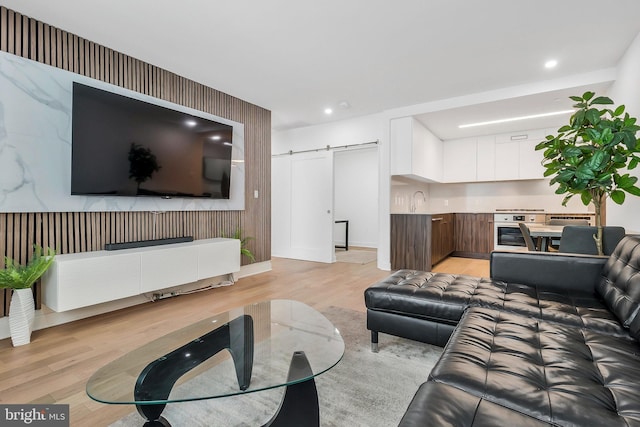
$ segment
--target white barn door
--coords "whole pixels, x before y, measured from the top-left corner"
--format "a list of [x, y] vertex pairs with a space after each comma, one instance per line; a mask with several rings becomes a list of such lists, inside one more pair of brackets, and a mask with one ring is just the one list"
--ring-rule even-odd
[[334, 188], [333, 153], [326, 151], [313, 152], [274, 157], [272, 163], [272, 252], [274, 256], [313, 261], [330, 263], [335, 261], [335, 253], [333, 245], [333, 192]]

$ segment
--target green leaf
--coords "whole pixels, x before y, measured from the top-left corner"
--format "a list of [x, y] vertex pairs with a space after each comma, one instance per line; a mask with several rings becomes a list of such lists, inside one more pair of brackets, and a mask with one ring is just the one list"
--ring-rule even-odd
[[591, 104], [597, 104], [601, 105], [608, 104], [613, 104], [613, 102], [610, 98], [602, 96], [596, 98], [591, 101]]
[[586, 206], [587, 204], [588, 206], [592, 199], [592, 198], [591, 194], [589, 192], [585, 191], [580, 194], [582, 203]]
[[596, 151], [591, 158], [587, 161], [585, 165], [590, 169], [594, 171], [600, 170], [606, 162], [609, 156], [603, 151]]
[[562, 156], [567, 159], [572, 158], [574, 158], [582, 155], [582, 150], [579, 148], [575, 146], [569, 146], [562, 150]]
[[544, 141], [539, 143], [535, 146], [535, 150], [539, 150], [543, 149], [547, 147], [547, 141]]
[[575, 175], [575, 171], [574, 171], [570, 169], [565, 169], [563, 170], [558, 172], [557, 176], [558, 176], [559, 181], [563, 182], [567, 182], [571, 180]]
[[638, 180], [638, 178], [634, 176], [630, 176], [629, 174], [624, 174], [626, 175], [619, 176], [615, 181], [618, 187], [620, 187], [623, 189], [634, 186], [635, 184]]
[[595, 94], [594, 92], [588, 91], [582, 95], [582, 99], [586, 101], [589, 101]]
[[623, 139], [626, 146], [629, 151], [634, 151], [637, 144], [637, 141], [634, 134], [630, 132], [625, 132], [623, 135]]
[[631, 187], [625, 188], [625, 192], [626, 191], [631, 194], [636, 196], [640, 196], [640, 188], [636, 187], [637, 186], [633, 186]]
[[623, 191], [619, 190], [615, 190], [611, 192], [611, 198], [615, 203], [619, 205], [623, 204], [623, 203], [625, 199], [625, 194]]
[[46, 254], [43, 254], [43, 250], [39, 245], [34, 245], [34, 251], [32, 259], [24, 266], [20, 265], [14, 260], [5, 257], [5, 269], [0, 270], [0, 288], [24, 289], [29, 288], [46, 272], [53, 262], [55, 253], [51, 248], [47, 249]]
[[[594, 171], [590, 169], [588, 165], [584, 164], [586, 165], [581, 165], [576, 171], [575, 176], [580, 180], [587, 180], [594, 179], [595, 177]], [[580, 185], [580, 182], [576, 184]]]
[[595, 125], [599, 123], [600, 121], [600, 112], [596, 109], [588, 109], [585, 114], [585, 117], [591, 124]]
[[639, 162], [638, 158], [632, 158], [628, 166], [628, 169], [631, 170], [636, 168]]
[[582, 102], [583, 100], [583, 98], [578, 96], [569, 96], [570, 99], [576, 102]]
[[625, 106], [624, 105], [620, 105], [614, 110], [613, 115], [613, 116], [617, 116], [621, 115], [624, 111], [625, 110]]

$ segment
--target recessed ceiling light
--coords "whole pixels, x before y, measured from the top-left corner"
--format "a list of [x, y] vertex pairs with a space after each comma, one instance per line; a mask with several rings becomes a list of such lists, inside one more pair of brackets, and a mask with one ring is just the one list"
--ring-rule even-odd
[[551, 69], [556, 67], [558, 63], [558, 61], [554, 59], [552, 59], [547, 61], [546, 61], [544, 65], [546, 69]]
[[192, 127], [196, 126], [197, 124], [198, 123], [194, 120], [187, 120], [185, 123], [187, 126]]
[[215, 135], [211, 137], [210, 138], [210, 139], [215, 140], [216, 140], [216, 141], [221, 139], [221, 136], [219, 135]]
[[324, 113], [327, 115], [331, 115], [333, 112], [334, 111], [330, 108], [325, 108]]
[[487, 125], [503, 123], [522, 120], [546, 117], [565, 114], [572, 113], [575, 111], [573, 110], [564, 110], [560, 111], [538, 114], [525, 116], [521, 116], [501, 119], [483, 122], [460, 125], [457, 127], [461, 128], [466, 128]]
[[232, 146], [232, 143], [228, 142], [223, 142], [223, 145], [228, 146]]

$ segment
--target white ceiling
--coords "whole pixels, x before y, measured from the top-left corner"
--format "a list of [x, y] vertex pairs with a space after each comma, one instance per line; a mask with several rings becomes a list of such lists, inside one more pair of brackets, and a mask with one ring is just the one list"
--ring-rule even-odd
[[[285, 129], [316, 124], [537, 82], [567, 79], [572, 75], [614, 68], [640, 29], [640, 0], [620, 0], [604, 3], [600, 0], [401, 0], [329, 0], [317, 1], [273, 0], [239, 0], [229, 1], [193, 0], [172, 1], [166, 0], [3, 0], [2, 4], [9, 8], [271, 110], [274, 129]], [[484, 105], [419, 116], [422, 120], [444, 138], [461, 136], [443, 123], [473, 120], [496, 113], [530, 114], [529, 110], [545, 110], [555, 98], [581, 92], [567, 91], [548, 96], [517, 97]], [[542, 64], [550, 58], [559, 60], [558, 68], [545, 70]], [[322, 113], [327, 106], [336, 110], [331, 117]], [[339, 107], [341, 100], [351, 104], [347, 109]]]

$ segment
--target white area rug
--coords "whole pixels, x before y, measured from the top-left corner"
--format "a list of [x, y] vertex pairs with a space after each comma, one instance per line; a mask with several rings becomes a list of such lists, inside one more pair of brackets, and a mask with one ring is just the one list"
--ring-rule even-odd
[[[316, 378], [320, 407], [321, 427], [376, 427], [397, 426], [419, 385], [426, 380], [430, 371], [442, 352], [441, 348], [380, 333], [380, 353], [370, 352], [370, 334], [366, 327], [365, 313], [334, 307], [323, 313], [340, 330], [345, 342], [345, 355], [337, 366]], [[232, 426], [260, 426], [267, 422], [277, 410], [284, 388], [233, 397], [167, 405], [163, 415], [174, 427], [185, 426], [193, 427]], [[111, 427], [140, 427], [144, 420], [134, 412], [117, 422]]]
[[351, 263], [362, 264], [367, 264], [376, 260], [377, 258], [377, 251], [373, 250], [363, 250], [351, 249], [347, 251], [343, 250], [336, 250], [336, 261], [339, 262]]

